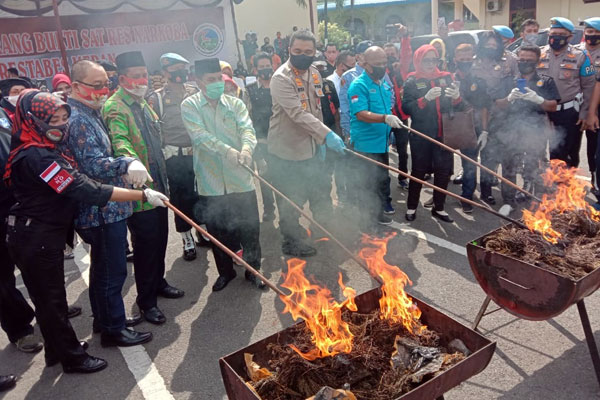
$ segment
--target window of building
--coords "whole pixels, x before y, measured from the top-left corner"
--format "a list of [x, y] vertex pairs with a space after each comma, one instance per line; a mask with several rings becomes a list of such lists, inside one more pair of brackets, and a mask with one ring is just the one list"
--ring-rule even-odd
[[531, 18], [536, 19], [536, 0], [510, 0], [510, 16], [509, 25], [517, 35], [521, 24], [525, 20]]

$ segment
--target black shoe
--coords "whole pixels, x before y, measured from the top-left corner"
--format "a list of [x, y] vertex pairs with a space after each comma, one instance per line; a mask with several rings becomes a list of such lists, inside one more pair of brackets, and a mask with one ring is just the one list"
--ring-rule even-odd
[[167, 285], [167, 286], [159, 290], [158, 295], [158, 296], [170, 299], [174, 299], [183, 297], [185, 293], [183, 290], [181, 290], [169, 285]]
[[88, 356], [84, 361], [78, 364], [74, 365], [63, 365], [63, 373], [92, 373], [100, 371], [106, 368], [108, 364], [105, 360], [91, 356]]
[[152, 307], [146, 310], [140, 310], [141, 314], [145, 320], [153, 324], [158, 325], [164, 324], [166, 321], [166, 317], [158, 307]]
[[259, 278], [253, 274], [248, 271], [245, 271], [245, 279], [249, 281], [256, 287], [261, 290], [267, 289], [266, 288], [266, 284]]
[[222, 290], [227, 286], [230, 281], [234, 279], [237, 275], [234, 270], [234, 274], [230, 277], [220, 276], [218, 278], [212, 287], [212, 291], [216, 292]]
[[194, 248], [190, 248], [192, 249], [184, 249], [183, 252], [183, 259], [186, 261], [192, 261], [196, 259], [197, 257], [196, 249]]
[[82, 312], [82, 311], [81, 307], [77, 306], [69, 306], [67, 312], [67, 317], [70, 319], [75, 317], [81, 314]]
[[146, 343], [152, 340], [152, 332], [138, 332], [128, 328], [126, 328], [114, 335], [102, 333], [101, 340], [101, 347], [128, 347]]
[[[137, 325], [144, 321], [140, 314], [135, 314], [134, 316], [126, 318], [125, 322], [125, 326], [128, 327], [132, 327]], [[93, 323], [93, 332], [94, 334], [101, 333], [102, 329], [99, 323], [94, 318]]]
[[[45, 359], [45, 363], [46, 367], [51, 367], [59, 363], [61, 361], [57, 358], [59, 357], [52, 356], [48, 356], [48, 352], [44, 355]], [[87, 341], [79, 341], [80, 346], [84, 349], [82, 350], [86, 350], [90, 347]]]
[[414, 213], [410, 213], [412, 214], [406, 213], [405, 215], [405, 219], [410, 222], [414, 221], [416, 218], [416, 212]]
[[495, 205], [496, 203], [496, 202], [495, 198], [491, 195], [487, 196], [483, 196], [481, 199], [481, 200], [490, 205]]
[[317, 251], [315, 248], [301, 241], [297, 241], [295, 242], [285, 242], [282, 246], [282, 250], [283, 254], [296, 257], [307, 257], [316, 255]]
[[453, 180], [453, 184], [458, 185], [462, 184], [463, 180], [463, 171], [461, 171]]
[[462, 202], [464, 203], [461, 203], [462, 209], [462, 211], [466, 214], [471, 214], [473, 211], [473, 207], [471, 204]]
[[3, 375], [5, 376], [0, 376], [0, 392], [8, 390], [16, 386], [16, 377], [13, 375]]
[[441, 220], [441, 221], [449, 223], [453, 223], [455, 221], [448, 215], [442, 215], [438, 213], [435, 209], [432, 209], [431, 214], [432, 212], [432, 216], [436, 218]]
[[428, 181], [432, 178], [432, 174], [425, 174], [423, 180]]
[[383, 214], [377, 218], [377, 223], [380, 225], [390, 225], [393, 223], [393, 219], [387, 215]]

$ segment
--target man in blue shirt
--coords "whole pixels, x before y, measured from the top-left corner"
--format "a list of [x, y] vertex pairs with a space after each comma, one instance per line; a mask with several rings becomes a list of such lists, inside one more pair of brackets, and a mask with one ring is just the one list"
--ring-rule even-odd
[[[132, 346], [148, 342], [152, 339], [152, 334], [135, 331], [126, 327], [141, 322], [141, 318], [126, 320], [121, 291], [127, 275], [126, 247], [127, 231], [126, 219], [132, 215], [132, 204], [128, 202], [109, 202], [104, 207], [82, 204], [75, 221], [76, 230], [85, 242], [91, 245], [90, 289], [89, 293], [94, 321], [93, 332], [102, 332], [101, 343], [103, 347], [116, 346]], [[140, 186], [151, 179], [146, 169], [140, 161], [130, 157], [113, 158], [110, 137], [99, 112], [108, 96], [109, 79], [102, 66], [92, 61], [82, 60], [72, 66], [72, 96], [67, 100], [72, 110], [69, 127], [68, 144], [81, 172], [101, 183], [124, 187], [126, 183]]]
[[[364, 53], [363, 62], [364, 72], [352, 82], [348, 91], [348, 95], [351, 119], [350, 140], [355, 150], [375, 160], [389, 165], [389, 157], [388, 150], [389, 146], [390, 128], [398, 128], [402, 125], [399, 118], [391, 114], [392, 96], [392, 87], [384, 80], [387, 64], [387, 56], [382, 48], [373, 45]], [[357, 166], [362, 190], [358, 190], [360, 198], [360, 204], [368, 210], [365, 214], [370, 220], [363, 222], [362, 226], [368, 228], [375, 218], [379, 224], [388, 225], [394, 221], [383, 212], [388, 197], [390, 180], [387, 170], [371, 163], [362, 161]]]

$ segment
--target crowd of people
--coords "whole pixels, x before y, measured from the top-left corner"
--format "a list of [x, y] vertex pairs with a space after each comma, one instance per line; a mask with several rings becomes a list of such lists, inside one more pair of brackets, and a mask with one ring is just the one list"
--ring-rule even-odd
[[[249, 32], [243, 43], [246, 66], [240, 60], [235, 71], [228, 62], [213, 57], [191, 63], [180, 54], [167, 53], [159, 58], [163, 83], [154, 88], [142, 52], [133, 51], [117, 55], [115, 64], [80, 60], [72, 66], [69, 76], [60, 73], [52, 78], [52, 93], [37, 89], [30, 79], [15, 72], [0, 83], [0, 162], [3, 175], [0, 194], [1, 241], [0, 246], [0, 325], [21, 352], [37, 352], [44, 348], [47, 367], [60, 363], [65, 373], [92, 373], [107, 367], [106, 361], [86, 353], [87, 343], [79, 341], [68, 319], [82, 310], [67, 306], [64, 275], [65, 246], [74, 247], [73, 230], [90, 246], [90, 296], [94, 333], [100, 333], [102, 347], [139, 345], [152, 340], [152, 333], [132, 329], [143, 320], [159, 326], [168, 320], [158, 306], [158, 297], [176, 299], [185, 293], [165, 281], [165, 259], [168, 235], [167, 200], [258, 270], [261, 264], [260, 225], [279, 217], [282, 254], [304, 258], [317, 254], [293, 206], [263, 183], [259, 186], [262, 202], [258, 201], [255, 180], [248, 168], [255, 170], [299, 206], [308, 204], [316, 221], [328, 221], [342, 209], [358, 210], [360, 231], [371, 233], [393, 222], [392, 179], [386, 169], [349, 154], [349, 150], [383, 164], [390, 164], [390, 147], [397, 153], [399, 170], [446, 190], [453, 174], [465, 199], [473, 200], [477, 184], [477, 167], [463, 160], [462, 172], [454, 171], [453, 154], [436, 144], [449, 136], [454, 115], [472, 115], [474, 142], [459, 151], [495, 171], [501, 166], [503, 177], [515, 182], [520, 173], [525, 189], [533, 193], [541, 191], [540, 172], [548, 159], [559, 159], [576, 168], [584, 130], [587, 138], [589, 169], [597, 196], [600, 83], [600, 24], [600, 18], [585, 19], [584, 42], [570, 45], [575, 26], [567, 18], [551, 19], [548, 46], [536, 46], [539, 22], [527, 19], [521, 27], [522, 44], [514, 54], [504, 49], [515, 33], [501, 25], [479, 36], [479, 43], [463, 43], [451, 49], [445, 35], [413, 51], [408, 30], [399, 24], [396, 39], [388, 43], [359, 42], [351, 51], [332, 43], [321, 46], [310, 31], [295, 29], [286, 39], [278, 32], [273, 44], [266, 37], [259, 51], [256, 35]], [[399, 175], [396, 184], [408, 193], [404, 219], [414, 222], [420, 204], [441, 222], [454, 222], [445, 209], [445, 195], [438, 191], [422, 205], [420, 183]], [[214, 244], [212, 248], [219, 276], [211, 290], [221, 292], [236, 275], [232, 258]], [[196, 242], [206, 241], [187, 222], [175, 215], [175, 227], [181, 236], [184, 261], [196, 259]], [[133, 262], [139, 314], [127, 318], [122, 295], [129, 257]], [[510, 186], [501, 185], [502, 213], [508, 215], [524, 200]], [[480, 200], [494, 206], [494, 176], [480, 172]], [[14, 266], [18, 266], [34, 306], [33, 310], [15, 286]], [[265, 283], [248, 271], [244, 278], [261, 291]], [[32, 323], [35, 316], [44, 341], [35, 340]], [[0, 389], [14, 385], [14, 376], [0, 378]], [[462, 212], [473, 213], [472, 205], [464, 202]], [[434, 140], [409, 133], [408, 126]]]

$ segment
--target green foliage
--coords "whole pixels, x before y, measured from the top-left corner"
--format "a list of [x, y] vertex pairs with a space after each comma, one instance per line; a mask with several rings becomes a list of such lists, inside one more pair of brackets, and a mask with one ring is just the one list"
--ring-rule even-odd
[[[339, 48], [344, 44], [350, 42], [350, 32], [336, 23], [329, 22], [327, 26], [328, 30], [328, 43], [336, 44]], [[320, 42], [325, 43], [324, 36], [324, 27], [325, 29], [324, 21], [320, 21], [318, 27], [318, 35]]]

